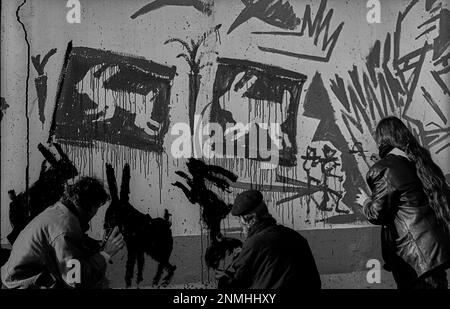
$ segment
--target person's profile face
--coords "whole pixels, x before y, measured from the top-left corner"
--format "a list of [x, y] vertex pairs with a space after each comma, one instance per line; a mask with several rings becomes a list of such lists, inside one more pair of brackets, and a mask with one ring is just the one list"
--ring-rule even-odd
[[100, 207], [101, 207], [105, 204], [95, 204], [97, 205], [92, 205], [92, 207], [90, 207], [90, 212], [89, 210], [88, 217], [90, 221], [97, 213]]
[[243, 230], [242, 231], [245, 237], [249, 236], [248, 235], [249, 230], [253, 224], [254, 223], [254, 219], [249, 220], [245, 220], [244, 216], [240, 216], [240, 222]]

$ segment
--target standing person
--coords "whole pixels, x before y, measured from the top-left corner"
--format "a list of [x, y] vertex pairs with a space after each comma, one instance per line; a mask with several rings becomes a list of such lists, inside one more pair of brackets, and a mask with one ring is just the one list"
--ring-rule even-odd
[[[124, 242], [117, 228], [111, 233], [102, 250], [97, 242], [86, 236], [90, 220], [94, 217], [98, 210], [108, 199], [108, 195], [100, 181], [90, 177], [82, 177], [74, 184], [67, 187], [61, 200], [38, 215], [22, 230], [14, 243], [9, 259], [1, 270], [1, 276], [4, 286], [9, 289], [16, 288], [95, 288], [104, 287], [107, 261], [124, 247]], [[79, 269], [79, 280], [73, 280], [72, 273], [78, 263]]]
[[442, 171], [433, 161], [429, 152], [421, 146], [413, 135], [400, 119], [393, 117], [388, 117], [381, 120], [377, 126], [375, 134], [375, 139], [379, 149], [380, 160], [371, 167], [367, 175], [367, 183], [372, 192], [370, 197], [362, 191], [357, 197], [357, 203], [363, 206], [362, 211], [370, 223], [382, 226], [382, 252], [386, 270], [391, 271], [399, 289], [445, 289], [448, 285], [446, 269], [450, 267], [450, 191]]
[[230, 214], [240, 217], [246, 239], [240, 252], [232, 265], [232, 270], [225, 272], [217, 271], [215, 277], [219, 279], [218, 288], [263, 289], [299, 289], [321, 289], [320, 277], [310, 248], [307, 240], [294, 230], [277, 224], [276, 220], [271, 216], [260, 192], [256, 190], [250, 190], [237, 195]]

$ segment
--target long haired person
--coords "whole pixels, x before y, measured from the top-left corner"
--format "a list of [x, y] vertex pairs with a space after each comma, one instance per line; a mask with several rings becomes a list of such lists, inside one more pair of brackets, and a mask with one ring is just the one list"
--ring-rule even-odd
[[388, 117], [383, 119], [378, 123], [375, 134], [375, 138], [379, 151], [380, 160], [369, 169], [366, 178], [368, 186], [372, 192], [370, 197], [362, 191], [357, 197], [357, 201], [362, 207], [362, 211], [370, 223], [382, 226], [382, 255], [385, 262], [385, 269], [391, 271], [399, 289], [446, 289], [448, 285], [446, 271], [450, 266], [450, 190], [442, 171], [433, 161], [429, 152], [421, 145], [403, 122], [395, 117]]

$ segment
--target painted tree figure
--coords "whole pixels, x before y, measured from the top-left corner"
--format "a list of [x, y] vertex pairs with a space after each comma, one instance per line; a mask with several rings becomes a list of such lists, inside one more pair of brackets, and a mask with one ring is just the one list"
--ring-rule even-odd
[[[212, 33], [216, 33], [216, 40], [220, 40], [219, 30], [221, 27], [221, 23], [209, 31], [205, 32], [202, 36], [199, 37], [197, 41], [191, 40], [190, 44], [183, 40], [176, 38], [169, 39], [163, 44], [175, 43], [179, 43], [187, 53], [179, 53], [176, 58], [184, 58], [190, 67], [189, 80], [189, 110], [188, 108], [191, 135], [194, 136], [194, 120], [196, 108], [196, 104], [201, 82], [202, 76], [199, 72], [204, 68], [213, 64], [209, 62], [202, 64], [202, 58], [206, 55], [213, 52], [212, 51], [204, 52], [199, 52], [200, 47], [204, 44], [206, 40]], [[190, 151], [193, 151], [193, 146]]]
[[144, 214], [137, 210], [129, 203], [130, 185], [130, 165], [126, 163], [123, 170], [120, 194], [120, 199], [114, 170], [110, 164], [106, 164], [106, 169], [107, 179], [111, 197], [111, 203], [105, 213], [104, 227], [106, 231], [105, 236], [109, 234], [115, 226], [118, 226], [124, 238], [127, 247], [128, 255], [126, 265], [125, 283], [127, 287], [131, 287], [131, 281], [134, 275], [134, 266], [137, 261], [137, 275], [136, 280], [137, 284], [143, 281], [143, 274], [145, 258], [145, 253], [153, 258], [158, 264], [157, 271], [153, 279], [153, 285], [158, 285], [164, 270], [167, 272], [161, 283], [164, 286], [170, 283], [172, 277], [173, 277], [176, 266], [170, 264], [169, 261], [173, 247], [173, 239], [171, 229], [171, 214], [165, 209], [164, 218], [153, 218], [148, 214]]

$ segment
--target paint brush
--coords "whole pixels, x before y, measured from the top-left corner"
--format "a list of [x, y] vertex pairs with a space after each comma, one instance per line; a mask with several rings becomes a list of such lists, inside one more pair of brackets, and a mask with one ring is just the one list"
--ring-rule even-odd
[[[103, 250], [112, 233], [114, 229], [114, 227], [110, 228], [107, 228], [106, 227], [105, 232], [102, 245], [102, 250]], [[109, 263], [112, 264], [113, 264], [113, 262], [110, 258]]]

